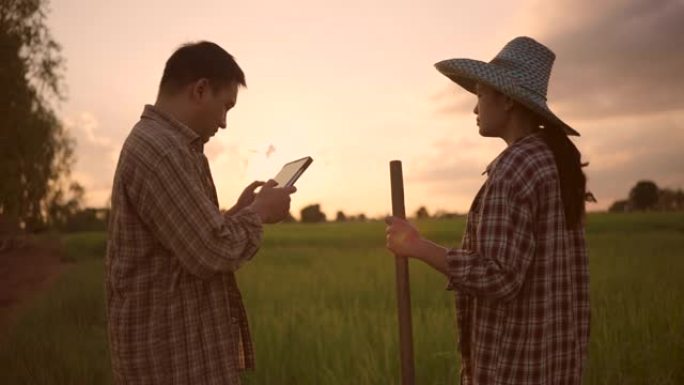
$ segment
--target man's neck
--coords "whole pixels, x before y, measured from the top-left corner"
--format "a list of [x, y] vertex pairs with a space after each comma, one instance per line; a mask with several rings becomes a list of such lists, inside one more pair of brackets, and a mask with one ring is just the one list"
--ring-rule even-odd
[[175, 99], [166, 97], [159, 96], [154, 105], [155, 108], [179, 121], [188, 127], [194, 130], [189, 118], [189, 114], [186, 107], [181, 103]]

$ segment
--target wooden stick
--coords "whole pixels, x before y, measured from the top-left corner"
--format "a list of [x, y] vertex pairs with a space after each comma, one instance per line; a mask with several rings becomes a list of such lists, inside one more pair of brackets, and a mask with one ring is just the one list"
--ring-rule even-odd
[[[401, 372], [401, 385], [414, 385], [415, 381], [415, 376], [413, 352], [412, 325], [410, 295], [408, 261], [406, 256], [395, 255], [396, 273], [396, 284], [398, 311], [400, 346]], [[401, 161], [395, 160], [390, 162], [391, 191], [392, 197], [392, 208], [393, 216], [403, 219], [406, 218], [405, 212], [402, 167]]]

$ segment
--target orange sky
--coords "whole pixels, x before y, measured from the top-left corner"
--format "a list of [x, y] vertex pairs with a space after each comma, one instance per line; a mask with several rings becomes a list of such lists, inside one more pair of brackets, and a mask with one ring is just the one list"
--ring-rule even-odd
[[[549, 106], [584, 135], [575, 142], [591, 164], [587, 171], [590, 187], [600, 202], [592, 209], [603, 209], [626, 194], [639, 179], [651, 179], [662, 187], [684, 188], [684, 103], [682, 75], [684, 27], [679, 26], [684, 12], [682, 1], [637, 2], [605, 1], [600, 6], [587, 0], [554, 2], [553, 9], [539, 0], [472, 2], [437, 0], [409, 1], [202, 1], [191, 7], [183, 1], [53, 1], [48, 20], [55, 39], [62, 44], [67, 66], [65, 77], [69, 97], [57, 112], [79, 142], [74, 177], [86, 186], [88, 205], [102, 206], [107, 199], [120, 146], [146, 103], [153, 103], [165, 60], [180, 43], [204, 39], [216, 42], [234, 55], [246, 74], [249, 89], [241, 90], [236, 108], [228, 114], [228, 130], [222, 131], [206, 146], [222, 206], [231, 206], [244, 185], [273, 176], [284, 162], [310, 154], [316, 160], [298, 184], [299, 191], [293, 199], [293, 214], [309, 203], [319, 203], [330, 218], [338, 209], [350, 214], [382, 215], [390, 211], [388, 162], [394, 158], [403, 160], [407, 210], [410, 214], [423, 204], [430, 210], [465, 211], [484, 177], [479, 174], [504, 147], [503, 140], [479, 138], [472, 111], [474, 98], [434, 70], [433, 62], [452, 57], [469, 57], [489, 61], [508, 40], [517, 35], [529, 35], [550, 46], [558, 56], [550, 87]], [[267, 156], [270, 145], [276, 150]]]

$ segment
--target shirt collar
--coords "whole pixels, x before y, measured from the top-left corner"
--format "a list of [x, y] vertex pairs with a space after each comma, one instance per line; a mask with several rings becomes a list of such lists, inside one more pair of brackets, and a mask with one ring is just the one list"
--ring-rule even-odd
[[498, 160], [501, 156], [501, 154], [499, 154], [496, 158], [487, 165], [485, 169], [481, 174], [481, 175], [490, 174], [491, 171], [495, 166]]
[[179, 133], [185, 141], [189, 144], [191, 148], [198, 150], [199, 152], [203, 152], [203, 148], [204, 144], [199, 135], [186, 125], [171, 115], [152, 105], [147, 104], [144, 108], [141, 118], [147, 118], [164, 124]]
[[508, 149], [513, 147], [518, 146], [531, 140], [541, 135], [540, 131], [536, 131], [519, 139], [515, 142], [502, 151], [493, 161], [491, 161], [481, 175], [490, 174], [491, 172], [496, 166], [498, 162], [503, 155]]

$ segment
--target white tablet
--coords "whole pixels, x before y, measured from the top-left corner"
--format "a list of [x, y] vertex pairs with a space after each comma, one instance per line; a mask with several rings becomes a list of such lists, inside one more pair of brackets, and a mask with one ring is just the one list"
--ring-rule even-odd
[[292, 186], [308, 167], [312, 163], [313, 159], [310, 157], [305, 157], [285, 164], [278, 174], [273, 178], [278, 184], [279, 187]]

